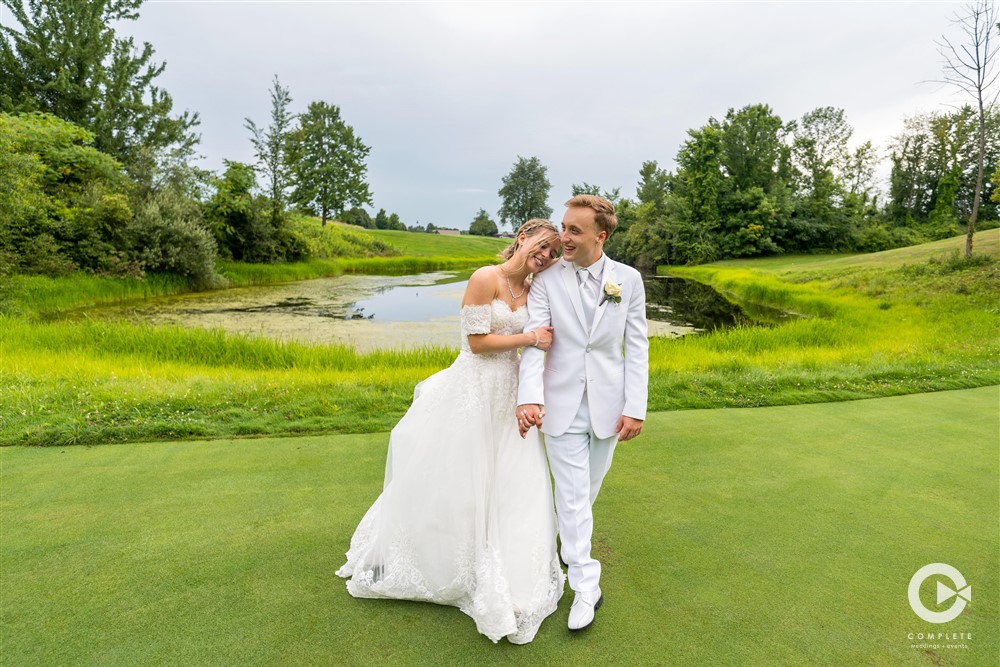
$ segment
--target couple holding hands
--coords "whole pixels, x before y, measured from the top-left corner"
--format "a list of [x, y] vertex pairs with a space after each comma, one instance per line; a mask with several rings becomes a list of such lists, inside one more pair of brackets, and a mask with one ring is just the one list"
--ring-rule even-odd
[[[574, 598], [567, 623], [571, 631], [588, 627], [604, 601], [600, 586], [601, 564], [592, 556], [593, 507], [618, 442], [639, 436], [646, 413], [648, 378], [648, 345], [643, 282], [637, 270], [607, 258], [602, 246], [618, 224], [612, 203], [602, 197], [580, 194], [567, 202], [561, 234], [549, 220], [533, 219], [522, 225], [499, 265], [479, 268], [470, 279], [461, 307], [461, 351], [453, 365], [416, 385], [412, 406], [391, 432], [383, 492], [365, 515], [352, 538], [346, 564], [338, 572], [354, 597], [418, 600], [456, 606], [475, 620], [478, 631], [493, 641], [531, 642], [543, 620], [557, 608], [565, 583], [556, 544], [557, 531]], [[555, 512], [550, 475], [555, 484]]]

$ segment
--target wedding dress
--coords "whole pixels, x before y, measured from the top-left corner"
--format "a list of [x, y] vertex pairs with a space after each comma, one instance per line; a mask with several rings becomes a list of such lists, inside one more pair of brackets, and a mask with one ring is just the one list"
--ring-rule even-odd
[[514, 417], [519, 361], [517, 351], [476, 355], [470, 350], [467, 335], [485, 333], [509, 335], [521, 332], [528, 318], [525, 306], [514, 310], [497, 298], [490, 305], [466, 306], [461, 309], [461, 351], [454, 364], [417, 385], [412, 406], [391, 432], [383, 492], [366, 513], [351, 540], [346, 563], [336, 574], [348, 578], [347, 589], [355, 597], [419, 600], [455, 606], [474, 619], [479, 632], [495, 642], [504, 637], [515, 644], [531, 642], [544, 618], [555, 610], [563, 591], [564, 576], [555, 551], [556, 522], [546, 456], [536, 428], [522, 440]]

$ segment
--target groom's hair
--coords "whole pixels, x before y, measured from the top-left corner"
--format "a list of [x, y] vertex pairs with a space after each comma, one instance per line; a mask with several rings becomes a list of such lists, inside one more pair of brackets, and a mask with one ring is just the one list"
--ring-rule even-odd
[[598, 231], [605, 231], [608, 237], [611, 236], [618, 224], [614, 206], [609, 200], [601, 196], [582, 194], [573, 197], [564, 204], [568, 207], [583, 207], [592, 209], [595, 213], [595, 221]]

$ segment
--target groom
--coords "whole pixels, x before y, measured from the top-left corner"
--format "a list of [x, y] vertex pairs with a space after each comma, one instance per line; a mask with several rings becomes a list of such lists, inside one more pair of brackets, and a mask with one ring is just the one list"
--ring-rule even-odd
[[578, 195], [569, 200], [562, 224], [563, 255], [561, 261], [535, 276], [529, 294], [527, 331], [543, 326], [553, 326], [553, 343], [547, 355], [533, 346], [523, 349], [516, 413], [522, 437], [535, 424], [545, 435], [545, 445], [554, 481], [562, 560], [567, 564], [570, 586], [576, 593], [569, 615], [569, 630], [579, 630], [591, 624], [603, 600], [599, 584], [601, 565], [591, 554], [593, 519], [592, 507], [611, 462], [616, 443], [632, 439], [641, 432], [646, 413], [648, 378], [648, 345], [644, 287], [638, 271], [603, 255], [603, 245], [618, 224], [612, 203], [594, 195]]

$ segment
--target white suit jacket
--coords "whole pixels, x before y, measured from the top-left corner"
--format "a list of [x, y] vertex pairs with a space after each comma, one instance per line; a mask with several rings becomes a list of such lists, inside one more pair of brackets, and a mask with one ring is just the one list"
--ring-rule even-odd
[[525, 348], [522, 353], [517, 404], [543, 404], [546, 412], [541, 431], [547, 435], [558, 436], [564, 433], [578, 412], [586, 388], [593, 432], [599, 439], [613, 436], [618, 420], [622, 415], [642, 420], [646, 415], [648, 390], [648, 345], [644, 287], [639, 271], [606, 257], [598, 301], [603, 297], [603, 285], [610, 280], [622, 286], [621, 303], [606, 301], [596, 309], [591, 328], [587, 328], [576, 273], [576, 266], [563, 260], [535, 276], [529, 294], [527, 331], [546, 325], [553, 326], [553, 345], [547, 354], [534, 347]]

